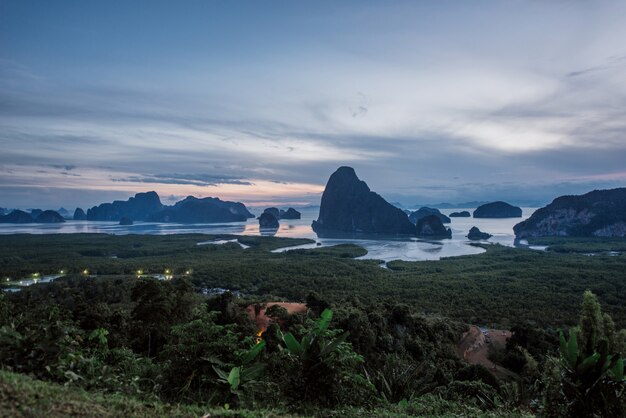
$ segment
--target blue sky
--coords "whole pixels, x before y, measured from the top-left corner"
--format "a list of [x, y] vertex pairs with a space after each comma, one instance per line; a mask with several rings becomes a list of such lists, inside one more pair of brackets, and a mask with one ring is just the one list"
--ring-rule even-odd
[[373, 190], [402, 203], [453, 202], [497, 199], [547, 202], [558, 195], [626, 185], [626, 3], [603, 1], [350, 2], [124, 1], [0, 1], [0, 207], [86, 206], [148, 190], [157, 190], [168, 203], [186, 195], [213, 196], [260, 205], [317, 203], [328, 176], [340, 165], [352, 165]]

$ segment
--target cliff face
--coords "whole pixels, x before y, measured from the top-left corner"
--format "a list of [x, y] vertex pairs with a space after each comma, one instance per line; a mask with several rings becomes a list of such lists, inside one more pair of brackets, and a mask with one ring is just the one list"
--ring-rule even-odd
[[242, 203], [223, 201], [218, 198], [209, 197], [200, 199], [190, 196], [172, 206], [166, 206], [162, 204], [156, 191], [146, 193], [138, 193], [127, 201], [116, 201], [112, 203], [105, 203], [88, 210], [86, 217], [90, 220], [111, 221], [119, 221], [125, 217], [135, 221], [173, 222], [190, 223], [233, 222], [244, 221], [253, 216]]
[[527, 220], [515, 225], [514, 231], [517, 238], [548, 236], [587, 236], [610, 237], [626, 237], [626, 187], [608, 190], [596, 190], [580, 196], [563, 196], [556, 199], [549, 205], [538, 210]]
[[361, 181], [357, 176], [353, 168], [349, 167], [341, 167], [330, 176], [322, 197], [318, 220], [313, 222], [312, 226], [315, 231], [332, 231], [354, 233], [370, 233], [415, 235], [415, 227], [404, 212], [390, 204], [379, 195], [371, 191], [365, 182]]
[[144, 193], [138, 193], [126, 201], [115, 201], [112, 203], [105, 203], [87, 210], [87, 220], [106, 221], [119, 221], [122, 217], [127, 217], [134, 220], [148, 220], [152, 214], [163, 209], [163, 206], [157, 193], [153, 191]]
[[485, 204], [478, 207], [473, 213], [473, 218], [507, 218], [522, 217], [522, 209], [520, 208], [501, 201], [498, 201]]
[[178, 202], [172, 207], [168, 207], [151, 215], [148, 220], [162, 222], [199, 223], [226, 222], [233, 222], [244, 221], [253, 216], [242, 203], [223, 201], [217, 198], [210, 197], [200, 199], [190, 196], [183, 200]]

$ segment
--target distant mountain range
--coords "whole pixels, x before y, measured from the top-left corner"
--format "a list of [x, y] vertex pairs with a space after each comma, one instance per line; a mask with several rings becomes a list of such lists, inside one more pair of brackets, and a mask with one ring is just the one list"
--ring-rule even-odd
[[33, 210], [29, 213], [21, 210], [14, 210], [6, 215], [0, 215], [0, 223], [62, 223], [66, 221], [58, 212], [51, 210]]
[[[86, 210], [86, 220], [95, 221], [119, 221], [123, 218], [127, 218], [133, 221], [143, 221], [189, 223], [237, 222], [246, 220], [254, 217], [243, 203], [223, 201], [218, 198], [198, 198], [190, 196], [176, 203], [172, 206], [163, 205], [158, 194], [153, 191], [143, 193], [139, 193], [125, 201], [115, 201], [111, 203], [104, 203]], [[83, 219], [83, 210], [78, 207], [75, 213], [77, 220]]]
[[[476, 208], [480, 206], [492, 202], [490, 201], [468, 201], [470, 202], [454, 203], [449, 203], [445, 202], [439, 203], [429, 203], [409, 204], [405, 204], [398, 202], [394, 202], [393, 205], [400, 208], [412, 209], [416, 208], [427, 207], [441, 209], [451, 209], [472, 208]], [[514, 200], [508, 202], [513, 205], [523, 207], [540, 207], [545, 205], [545, 202], [543, 202], [532, 200]]]

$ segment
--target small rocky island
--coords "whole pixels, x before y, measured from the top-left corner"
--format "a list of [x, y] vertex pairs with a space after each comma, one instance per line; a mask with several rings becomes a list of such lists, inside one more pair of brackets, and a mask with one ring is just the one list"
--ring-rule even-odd
[[543, 236], [612, 237], [626, 237], [626, 187], [607, 190], [596, 190], [583, 195], [569, 196], [561, 196], [545, 207], [538, 210], [528, 219], [514, 226], [515, 238], [539, 237]]
[[450, 229], [445, 227], [442, 222], [440, 218], [436, 214], [432, 214], [423, 217], [418, 220], [416, 226], [417, 236], [421, 237], [438, 238], [451, 238], [452, 234]]
[[469, 211], [461, 211], [459, 212], [454, 212], [450, 213], [449, 217], [451, 218], [454, 217], [471, 217], [471, 215]]
[[480, 231], [480, 229], [474, 226], [470, 230], [467, 236], [468, 239], [473, 240], [486, 240], [492, 237], [492, 235], [488, 233]]
[[473, 218], [509, 218], [522, 217], [522, 208], [514, 206], [502, 201], [496, 201], [479, 206], [473, 213]]
[[57, 212], [53, 210], [45, 210], [40, 213], [34, 220], [35, 223], [62, 223], [66, 220]]
[[270, 211], [265, 210], [258, 218], [259, 227], [263, 229], [275, 229], [279, 228], [279, 222], [277, 217]]
[[293, 208], [288, 208], [287, 211], [280, 210], [280, 218], [283, 219], [301, 219], [301, 213]]
[[73, 220], [78, 220], [82, 221], [83, 220], [87, 220], [87, 216], [83, 209], [81, 208], [76, 208], [73, 216]]
[[371, 191], [366, 183], [358, 178], [353, 168], [344, 166], [336, 170], [330, 177], [322, 196], [320, 210], [318, 219], [312, 223], [312, 227], [315, 232], [369, 233], [401, 235], [415, 235], [415, 227], [409, 220], [406, 214], [400, 209], [392, 205], [375, 192]]
[[263, 213], [268, 213], [275, 217], [276, 219], [280, 219], [280, 211], [278, 208], [274, 207], [269, 207], [271, 208], [266, 208]]
[[277, 219], [301, 219], [301, 213], [296, 210], [292, 208], [288, 208], [287, 210], [279, 209], [275, 207], [265, 208], [264, 212], [270, 213]]
[[442, 223], [450, 223], [451, 219], [447, 216], [441, 213], [439, 209], [426, 207], [422, 207], [419, 209], [409, 214], [409, 219], [412, 223], [416, 224], [420, 219], [430, 215], [435, 215], [440, 219]]

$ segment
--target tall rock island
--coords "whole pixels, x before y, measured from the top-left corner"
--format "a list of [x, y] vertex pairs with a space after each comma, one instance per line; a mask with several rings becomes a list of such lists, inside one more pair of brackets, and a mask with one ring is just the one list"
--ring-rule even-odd
[[372, 233], [383, 234], [389, 234], [416, 235], [416, 229], [402, 210], [392, 205], [379, 195], [371, 191], [366, 183], [358, 178], [353, 168], [344, 166], [338, 169], [331, 175], [322, 196], [318, 220], [312, 222], [312, 227], [315, 232]]

